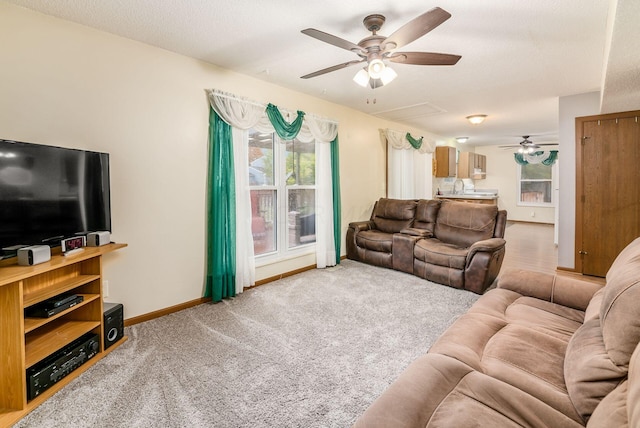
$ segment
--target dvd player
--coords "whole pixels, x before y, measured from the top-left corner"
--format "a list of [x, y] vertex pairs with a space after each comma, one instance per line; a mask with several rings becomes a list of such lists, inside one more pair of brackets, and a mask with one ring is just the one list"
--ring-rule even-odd
[[29, 317], [46, 318], [51, 317], [82, 302], [85, 298], [80, 295], [73, 294], [69, 295], [57, 296], [56, 298], [45, 301], [30, 307], [25, 310], [25, 316]]

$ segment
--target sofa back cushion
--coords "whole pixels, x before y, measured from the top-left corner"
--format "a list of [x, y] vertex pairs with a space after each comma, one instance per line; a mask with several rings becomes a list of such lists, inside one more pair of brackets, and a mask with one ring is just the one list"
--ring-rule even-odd
[[426, 230], [433, 233], [436, 222], [439, 209], [441, 204], [441, 200], [432, 200], [420, 199], [417, 204], [415, 220], [413, 227]]
[[623, 382], [619, 385], [601, 401], [594, 411], [588, 423], [587, 427], [636, 427], [640, 426], [640, 345], [638, 345], [632, 355], [629, 366], [628, 379]]
[[443, 242], [466, 248], [479, 241], [493, 237], [495, 228], [498, 209], [497, 205], [489, 205], [474, 203], [468, 203], [443, 200], [437, 215], [437, 219], [434, 230], [434, 236]]
[[397, 233], [401, 230], [412, 226], [414, 221], [417, 204], [417, 200], [405, 200], [382, 198], [376, 203], [372, 219], [377, 229], [386, 233]]
[[607, 273], [600, 313], [600, 317], [602, 321], [603, 336], [608, 353], [614, 363], [621, 366], [628, 366], [630, 357], [640, 339], [640, 238], [637, 238], [624, 249], [617, 257]]
[[629, 427], [640, 426], [640, 344], [633, 353], [630, 365], [628, 379], [628, 384], [627, 411]]
[[617, 387], [627, 376], [631, 356], [640, 340], [640, 268], [640, 239], [636, 239], [620, 253], [607, 274], [607, 282], [600, 296], [593, 296], [601, 301], [598, 314], [591, 310], [587, 311], [587, 320], [575, 333], [570, 340], [565, 357], [565, 378], [567, 390], [576, 409], [586, 421], [603, 398]]

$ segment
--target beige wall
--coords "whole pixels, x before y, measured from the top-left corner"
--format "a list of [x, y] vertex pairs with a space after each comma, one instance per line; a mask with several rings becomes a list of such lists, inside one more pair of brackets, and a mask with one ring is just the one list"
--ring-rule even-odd
[[517, 190], [517, 164], [514, 159], [514, 152], [511, 150], [505, 150], [496, 146], [479, 146], [475, 148], [475, 152], [486, 156], [487, 164], [487, 172], [486, 179], [482, 180], [475, 180], [475, 187], [479, 189], [484, 188], [495, 188], [499, 190], [499, 208], [507, 210], [509, 220], [543, 223], [555, 223], [555, 208], [534, 206], [520, 206], [517, 204], [518, 200]]
[[[204, 275], [205, 219], [208, 107], [204, 89], [217, 88], [262, 102], [269, 102], [293, 110], [298, 109], [339, 120], [343, 237], [349, 222], [368, 218], [374, 201], [385, 194], [385, 152], [378, 133], [379, 128], [407, 129], [402, 126], [170, 52], [11, 5], [0, 1], [0, 120], [1, 138], [109, 152], [111, 159], [113, 240], [130, 244], [127, 248], [106, 256], [104, 274], [109, 283], [109, 301], [124, 302], [126, 319], [202, 297]], [[261, 267], [257, 273], [260, 279], [315, 263], [312, 256], [281, 264]], [[406, 129], [414, 135], [422, 135], [422, 130]]]

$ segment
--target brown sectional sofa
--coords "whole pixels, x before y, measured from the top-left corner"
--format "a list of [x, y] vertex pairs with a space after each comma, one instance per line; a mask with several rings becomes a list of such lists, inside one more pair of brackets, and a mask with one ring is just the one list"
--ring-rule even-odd
[[394, 427], [434, 428], [439, 427], [640, 427], [640, 262], [640, 237], [620, 253], [607, 274], [605, 286], [571, 276], [559, 276], [520, 270], [506, 272], [499, 277], [497, 288], [487, 292], [437, 340], [428, 353], [412, 363], [366, 411], [355, 424], [355, 428]]
[[346, 237], [347, 255], [349, 259], [410, 273], [434, 282], [468, 290], [481, 294], [492, 284], [499, 272], [505, 253], [504, 235], [507, 213], [496, 206], [443, 200], [403, 200], [382, 198], [375, 204], [370, 220], [350, 223]]

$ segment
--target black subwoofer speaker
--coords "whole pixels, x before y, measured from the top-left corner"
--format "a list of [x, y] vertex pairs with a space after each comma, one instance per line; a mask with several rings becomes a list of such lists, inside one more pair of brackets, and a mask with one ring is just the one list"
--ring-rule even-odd
[[124, 336], [124, 332], [123, 304], [118, 303], [107, 303], [103, 303], [104, 313], [104, 349], [108, 348]]

